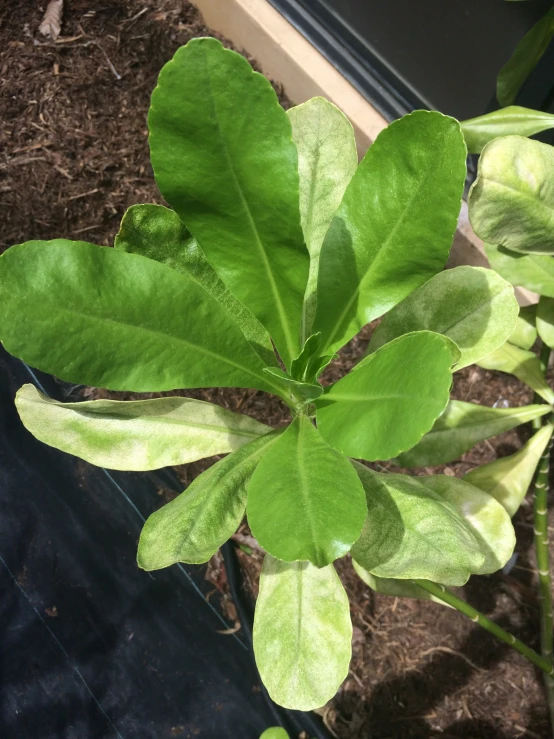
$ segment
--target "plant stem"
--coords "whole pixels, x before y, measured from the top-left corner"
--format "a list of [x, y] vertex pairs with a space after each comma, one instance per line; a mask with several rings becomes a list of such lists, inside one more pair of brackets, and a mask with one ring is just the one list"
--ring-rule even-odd
[[505, 643], [514, 648], [547, 675], [554, 675], [551, 662], [543, 657], [491, 620], [443, 586], [426, 580], [413, 580], [412, 582], [457, 610]]
[[[548, 533], [548, 502], [550, 462], [552, 443], [552, 438], [540, 459], [534, 487], [534, 539], [539, 582], [539, 594], [541, 609], [541, 656], [553, 666], [553, 646], [554, 636], [552, 586], [551, 580]], [[552, 734], [554, 738], [554, 677], [550, 674], [545, 674], [544, 679], [550, 716]], [[540, 358], [542, 372], [546, 375], [550, 358], [551, 348], [543, 342], [541, 347]], [[535, 430], [541, 429], [544, 418], [533, 419], [532, 425]], [[545, 402], [535, 394], [534, 402]]]
[[[552, 438], [544, 451], [539, 463], [537, 476], [534, 487], [534, 532], [536, 557], [539, 580], [539, 595], [541, 607], [541, 656], [552, 665], [552, 661], [554, 641], [553, 606], [548, 535], [548, 500], [550, 457], [552, 448]], [[545, 681], [553, 734], [554, 737], [554, 677], [546, 675]]]

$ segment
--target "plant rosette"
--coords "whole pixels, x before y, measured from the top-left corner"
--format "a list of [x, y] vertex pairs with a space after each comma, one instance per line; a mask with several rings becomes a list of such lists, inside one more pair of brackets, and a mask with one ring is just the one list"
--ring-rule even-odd
[[[26, 384], [15, 399], [23, 424], [40, 440], [99, 466], [127, 470], [149, 470], [221, 454], [225, 456], [147, 520], [139, 542], [138, 566], [151, 571], [178, 562], [205, 563], [238, 527], [246, 512], [251, 529], [266, 552], [254, 622], [254, 650], [260, 674], [273, 699], [285, 707], [305, 710], [321, 706], [333, 696], [348, 672], [352, 631], [348, 599], [332, 563], [351, 551], [359, 566], [376, 578], [461, 585], [473, 574], [495, 571], [509, 559], [515, 542], [510, 517], [494, 497], [466, 482], [438, 476], [415, 478], [377, 473], [352, 458], [369, 462], [398, 457], [418, 444], [448, 407], [453, 371], [496, 351], [513, 332], [518, 311], [512, 287], [493, 271], [465, 266], [442, 273], [456, 226], [466, 174], [466, 148], [459, 122], [436, 112], [416, 111], [384, 129], [358, 165], [352, 126], [335, 106], [318, 97], [285, 113], [268, 81], [239, 56], [213, 39], [198, 39], [181, 48], [161, 72], [149, 113], [151, 159], [158, 187], [170, 207], [135, 205], [125, 215], [113, 249], [63, 239], [14, 245], [0, 259], [0, 337], [7, 350], [31, 365], [69, 382], [140, 394], [199, 387], [249, 388], [278, 395], [291, 409], [290, 426], [277, 430], [212, 404], [178, 396], [122, 402], [103, 400], [59, 404]], [[335, 384], [324, 386], [318, 378], [340, 349], [370, 321], [385, 316], [368, 355]]]

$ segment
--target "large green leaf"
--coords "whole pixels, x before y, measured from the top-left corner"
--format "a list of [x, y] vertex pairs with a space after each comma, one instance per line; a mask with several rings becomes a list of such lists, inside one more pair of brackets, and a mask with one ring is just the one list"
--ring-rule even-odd
[[504, 507], [492, 496], [466, 481], [444, 475], [435, 475], [417, 479], [424, 481], [425, 486], [439, 495], [452, 506], [469, 527], [479, 542], [481, 551], [485, 556], [485, 560], [475, 574], [490, 574], [502, 568], [511, 557], [516, 543], [515, 534], [510, 518]]
[[144, 570], [157, 570], [181, 561], [196, 564], [207, 562], [237, 529], [243, 519], [246, 507], [247, 485], [257, 464], [264, 453], [279, 438], [275, 432], [252, 441], [213, 465], [195, 479], [183, 493], [154, 513], [147, 519], [140, 536], [137, 558], [138, 565]]
[[265, 559], [260, 577], [260, 586], [254, 617], [253, 640], [255, 659], [263, 682], [274, 702], [287, 708], [308, 711], [322, 706], [333, 697], [348, 673], [351, 651], [352, 628], [348, 598], [332, 564], [319, 570], [308, 562], [283, 563], [268, 555]]
[[141, 256], [81, 242], [55, 240], [50, 242], [33, 241], [10, 248], [0, 258], [0, 339], [8, 351], [41, 370], [52, 373], [66, 381], [117, 390], [144, 392], [211, 386], [255, 388], [279, 393], [280, 389], [263, 370], [263, 364], [234, 321], [221, 306], [193, 281], [164, 265]]
[[447, 605], [441, 600], [409, 580], [404, 580], [388, 578], [381, 578], [374, 575], [364, 568], [354, 560], [352, 560], [354, 570], [366, 585], [376, 592], [394, 597], [408, 597], [418, 599], [434, 601], [443, 605]]
[[537, 304], [532, 304], [521, 308], [519, 314], [514, 330], [509, 338], [509, 343], [526, 350], [530, 350], [537, 338], [536, 317]]
[[197, 241], [188, 231], [175, 212], [165, 207], [151, 204], [132, 206], [126, 211], [114, 244], [115, 248], [127, 252], [136, 253], [163, 263], [192, 278], [225, 308], [238, 324], [246, 337], [266, 364], [277, 364], [270, 337], [262, 325], [245, 306], [239, 302], [220, 279], [207, 260]]
[[543, 342], [550, 348], [554, 348], [554, 298], [541, 296], [537, 307], [536, 322], [536, 327], [539, 335]]
[[509, 106], [514, 102], [519, 91], [542, 57], [554, 35], [554, 9], [552, 9], [528, 31], [518, 44], [512, 56], [499, 72], [497, 80], [497, 99], [502, 106]]
[[454, 341], [460, 350], [461, 358], [456, 366], [457, 370], [474, 363], [500, 346], [508, 339], [515, 326], [519, 308], [511, 285], [490, 269], [462, 266], [439, 273], [422, 286], [412, 293], [386, 315], [372, 336], [369, 346], [370, 353], [396, 338], [407, 333], [425, 329], [445, 335]]
[[539, 358], [534, 353], [521, 349], [507, 342], [503, 346], [478, 362], [479, 366], [486, 369], [500, 371], [512, 374], [528, 385], [549, 404], [554, 404], [554, 392], [546, 382]]
[[300, 414], [264, 456], [249, 483], [247, 513], [252, 532], [266, 551], [284, 561], [308, 560], [318, 567], [322, 567], [347, 553], [360, 534], [367, 511], [362, 486], [349, 462], [344, 456], [327, 445], [307, 416]]
[[540, 111], [518, 106], [509, 106], [475, 118], [462, 121], [461, 126], [469, 153], [480, 153], [487, 143], [497, 137], [511, 135], [531, 136], [554, 127], [554, 115]]
[[305, 242], [310, 254], [310, 269], [304, 304], [301, 333], [303, 340], [308, 339], [315, 314], [317, 281], [319, 266], [319, 255], [325, 235], [340, 204], [346, 188], [356, 170], [358, 162], [356, 143], [352, 126], [348, 120], [338, 108], [323, 98], [317, 97], [287, 111], [291, 122], [293, 139], [298, 149], [298, 162], [300, 182], [300, 213]]
[[507, 136], [492, 141], [485, 147], [479, 161], [477, 178], [470, 191], [469, 198], [469, 215], [471, 223], [477, 235], [485, 241], [523, 254], [554, 254], [554, 147], [519, 136]]
[[513, 408], [491, 408], [456, 400], [451, 400], [443, 413], [436, 421], [431, 431], [425, 435], [415, 447], [399, 455], [395, 461], [404, 468], [433, 466], [447, 463], [459, 458], [475, 444], [542, 416], [551, 411], [548, 405], [535, 405]]
[[501, 247], [485, 244], [485, 251], [492, 268], [514, 285], [521, 286], [543, 295], [554, 297], [554, 258], [546, 255], [524, 254], [517, 253]]
[[439, 334], [423, 331], [400, 337], [364, 359], [360, 365], [336, 383], [316, 402], [318, 427], [323, 437], [334, 447], [348, 456], [370, 460], [388, 459], [414, 446], [430, 428], [447, 405], [452, 380], [451, 373], [452, 357], [449, 340]]
[[322, 351], [331, 353], [342, 346], [367, 323], [388, 311], [442, 268], [449, 253], [460, 207], [465, 177], [466, 148], [458, 121], [435, 112], [417, 111], [393, 123], [381, 133], [370, 147], [347, 188], [342, 202], [332, 222], [321, 249], [317, 293], [317, 309], [313, 332], [321, 331], [324, 338]]
[[269, 432], [270, 428], [247, 416], [233, 413], [216, 405], [188, 398], [176, 397], [131, 401], [98, 400], [73, 403], [60, 403], [45, 396], [32, 385], [26, 384], [18, 391], [15, 402], [23, 424], [40, 441], [99, 466], [114, 469], [140, 471], [187, 463], [210, 456], [232, 452], [256, 438]]
[[303, 240], [299, 208], [298, 154], [292, 138], [290, 122], [268, 80], [254, 71], [242, 56], [225, 48], [214, 38], [190, 40], [162, 70], [152, 100], [149, 116], [151, 158], [157, 183], [164, 197], [198, 241], [207, 258], [227, 287], [259, 320], [269, 332], [287, 366], [300, 351], [300, 326], [303, 302], [309, 269], [309, 255]]
[[515, 454], [497, 459], [492, 462], [476, 468], [465, 475], [464, 480], [492, 495], [506, 510], [510, 516], [514, 515], [519, 508], [530, 486], [541, 457], [548, 444], [554, 430], [554, 426], [549, 423], [544, 426]]
[[405, 579], [430, 579], [449, 585], [463, 585], [472, 573], [478, 572], [485, 562], [485, 555], [481, 550], [481, 545], [471, 528], [452, 504], [445, 500], [426, 483], [427, 478], [411, 477], [404, 475], [377, 473], [358, 463], [354, 463], [366, 492], [368, 513], [360, 539], [352, 546], [352, 557], [365, 569], [379, 577]]

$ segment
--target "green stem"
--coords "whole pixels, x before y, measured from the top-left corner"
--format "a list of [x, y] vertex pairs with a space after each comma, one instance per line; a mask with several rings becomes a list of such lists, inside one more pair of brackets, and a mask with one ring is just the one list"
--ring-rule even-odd
[[[539, 463], [538, 471], [534, 487], [534, 532], [536, 557], [539, 580], [539, 595], [541, 607], [541, 656], [552, 665], [552, 661], [554, 641], [553, 607], [548, 534], [548, 499], [550, 459], [552, 444], [552, 439], [544, 452]], [[554, 678], [545, 675], [545, 684], [550, 712], [553, 736], [554, 736]]]
[[[553, 665], [553, 610], [548, 533], [548, 510], [549, 474], [552, 443], [551, 439], [540, 460], [534, 488], [534, 539], [539, 581], [539, 594], [541, 609], [541, 654], [543, 658]], [[554, 738], [554, 678], [550, 675], [545, 675], [544, 679], [550, 716], [552, 734]], [[541, 370], [546, 377], [551, 353], [551, 349], [543, 341], [540, 353]], [[544, 418], [533, 419], [532, 425], [535, 430], [541, 429]], [[535, 394], [534, 402], [545, 402]]]
[[443, 586], [426, 580], [412, 580], [413, 583], [454, 608], [505, 643], [514, 648], [547, 675], [554, 675], [551, 662], [540, 655], [511, 634], [503, 629], [449, 590]]

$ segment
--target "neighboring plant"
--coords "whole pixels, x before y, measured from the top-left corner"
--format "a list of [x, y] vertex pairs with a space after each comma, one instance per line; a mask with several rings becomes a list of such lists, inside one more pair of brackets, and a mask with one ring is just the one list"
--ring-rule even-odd
[[[470, 219], [477, 234], [486, 241], [486, 252], [492, 267], [514, 285], [525, 287], [539, 294], [539, 304], [528, 307], [520, 320], [520, 330], [510, 341], [481, 362], [482, 366], [511, 373], [535, 390], [535, 397], [553, 404], [554, 392], [545, 379], [554, 338], [554, 147], [519, 136], [509, 136], [493, 140], [485, 146], [480, 159], [478, 177], [472, 188], [469, 199]], [[553, 665], [553, 634], [552, 597], [548, 535], [548, 513], [549, 473], [553, 427], [551, 421], [541, 427], [541, 420], [534, 419], [536, 434], [519, 453], [473, 471], [467, 479], [486, 490], [515, 491], [516, 484], [520, 488], [513, 503], [515, 509], [519, 496], [525, 493], [538, 466], [534, 489], [534, 529], [541, 604], [541, 649], [543, 658]], [[546, 683], [554, 732], [554, 680], [547, 676]], [[538, 335], [542, 345], [540, 357], [529, 351]]]
[[513, 104], [520, 90], [543, 56], [554, 36], [554, 8], [551, 8], [525, 35], [517, 45], [512, 56], [499, 72], [497, 79], [497, 99], [501, 106], [509, 106]]
[[[472, 403], [452, 400], [431, 431], [412, 449], [399, 455], [396, 462], [403, 467], [423, 467], [449, 463], [457, 459], [475, 444], [526, 422], [532, 422], [535, 433], [521, 450], [470, 471], [463, 479], [493, 496], [513, 517], [534, 480], [534, 528], [541, 603], [541, 659], [547, 687], [550, 711], [554, 717], [553, 646], [553, 626], [547, 515], [548, 481], [554, 419], [551, 414], [554, 392], [545, 378], [551, 349], [554, 344], [554, 152], [551, 146], [513, 134], [516, 130], [528, 136], [551, 127], [554, 116], [513, 106], [461, 124], [470, 151], [481, 152], [478, 175], [469, 195], [469, 214], [474, 230], [486, 242], [485, 249], [492, 267], [515, 286], [525, 287], [539, 294], [539, 303], [522, 308], [514, 331], [505, 344], [477, 362], [483, 368], [511, 373], [534, 390], [536, 405], [514, 408], [485, 408]], [[426, 597], [455, 607], [501, 638], [494, 625], [440, 586], [425, 584], [425, 593], [416, 584], [378, 578], [355, 565], [358, 573], [373, 590], [396, 596]], [[410, 301], [425, 287], [414, 293], [385, 317], [371, 339], [369, 352], [392, 338], [398, 325], [409, 326], [414, 330], [426, 324]], [[538, 337], [541, 343], [540, 358], [531, 350]]]
[[[26, 384], [15, 399], [24, 424], [39, 440], [98, 465], [123, 470], [148, 470], [220, 454], [229, 454], [196, 478], [184, 493], [149, 517], [139, 541], [138, 564], [150, 571], [178, 562], [203, 563], [234, 533], [246, 512], [251, 529], [266, 552], [254, 622], [254, 651], [261, 676], [274, 701], [291, 708], [308, 710], [329, 701], [348, 672], [352, 631], [348, 599], [332, 563], [349, 552], [367, 577], [416, 582], [415, 587], [446, 598], [444, 586], [464, 584], [471, 575], [494, 572], [510, 559], [516, 538], [503, 502], [468, 482], [444, 476], [413, 477], [377, 472], [350, 458], [372, 461], [398, 457], [417, 445], [447, 408], [453, 370], [477, 361], [501, 347], [514, 332], [518, 309], [511, 285], [491, 270], [468, 267], [442, 272], [455, 231], [465, 179], [466, 148], [459, 122], [435, 112], [417, 111], [395, 122], [382, 132], [358, 166], [352, 127], [338, 109], [319, 97], [284, 113], [269, 82], [213, 39], [192, 40], [162, 69], [149, 114], [151, 158], [158, 187], [172, 209], [151, 205], [135, 206], [125, 215], [114, 249], [64, 240], [14, 245], [0, 259], [0, 336], [7, 350], [38, 368], [70, 382], [139, 393], [214, 386], [248, 388], [277, 394], [290, 408], [291, 424], [279, 431], [215, 405], [179, 396], [127, 401], [55, 402]], [[325, 387], [318, 379], [339, 350], [369, 322], [385, 314], [366, 357], [342, 379]], [[492, 412], [490, 421], [506, 429], [550, 411], [538, 403], [517, 413]], [[516, 641], [515, 646], [544, 669], [540, 657]], [[510, 644], [516, 640], [494, 624], [495, 633]]]

